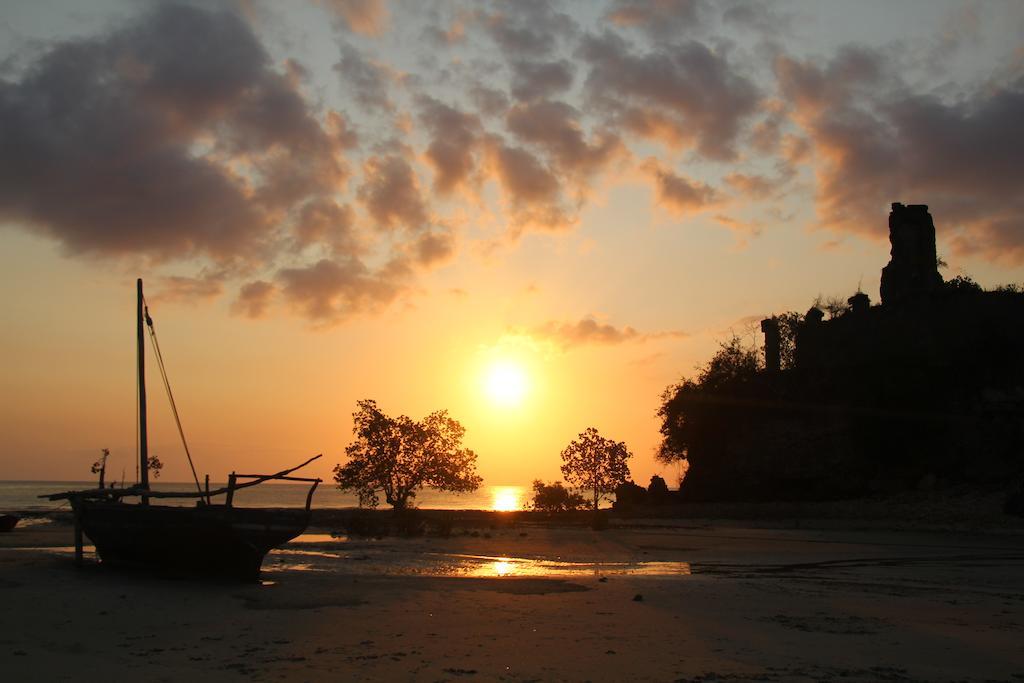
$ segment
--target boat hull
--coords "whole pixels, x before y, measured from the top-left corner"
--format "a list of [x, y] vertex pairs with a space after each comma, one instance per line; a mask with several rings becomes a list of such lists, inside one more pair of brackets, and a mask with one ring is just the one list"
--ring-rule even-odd
[[258, 580], [264, 556], [272, 549], [283, 544], [302, 533], [309, 523], [310, 511], [302, 509], [238, 508], [219, 505], [190, 507], [130, 504], [81, 500], [74, 505], [83, 533], [92, 541], [103, 564], [115, 566], [148, 568], [167, 572], [249, 580]]

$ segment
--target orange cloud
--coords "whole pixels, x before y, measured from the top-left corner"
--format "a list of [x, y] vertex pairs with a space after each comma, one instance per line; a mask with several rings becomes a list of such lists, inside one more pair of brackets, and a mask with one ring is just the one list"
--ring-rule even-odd
[[656, 198], [660, 204], [671, 211], [681, 215], [700, 211], [715, 205], [718, 201], [718, 194], [713, 188], [706, 184], [688, 179], [666, 168], [654, 159], [648, 159], [641, 167], [655, 179]]
[[231, 308], [233, 313], [253, 319], [262, 317], [268, 308], [271, 300], [278, 289], [274, 284], [266, 281], [259, 280], [247, 283], [240, 288], [239, 293]]
[[386, 0], [320, 0], [321, 3], [339, 17], [352, 32], [374, 37], [382, 35], [388, 28], [390, 16]]
[[529, 335], [536, 339], [547, 340], [564, 349], [587, 345], [616, 345], [628, 342], [642, 342], [654, 339], [669, 338], [680, 338], [688, 336], [684, 331], [671, 331], [648, 333], [641, 333], [629, 325], [619, 328], [606, 323], [598, 322], [594, 317], [586, 317], [574, 322], [564, 322], [550, 321], [530, 331]]

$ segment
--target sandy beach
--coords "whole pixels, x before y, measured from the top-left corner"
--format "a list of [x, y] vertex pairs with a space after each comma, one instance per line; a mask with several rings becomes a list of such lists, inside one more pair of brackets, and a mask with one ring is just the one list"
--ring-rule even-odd
[[770, 529], [661, 520], [598, 531], [523, 525], [456, 531], [450, 538], [335, 539], [322, 528], [268, 557], [262, 584], [223, 584], [110, 571], [92, 562], [76, 570], [69, 554], [70, 528], [59, 524], [30, 525], [0, 537], [0, 666], [6, 680], [308, 680], [706, 681], [725, 680], [1024, 680], [1024, 536], [1016, 532], [998, 533]]

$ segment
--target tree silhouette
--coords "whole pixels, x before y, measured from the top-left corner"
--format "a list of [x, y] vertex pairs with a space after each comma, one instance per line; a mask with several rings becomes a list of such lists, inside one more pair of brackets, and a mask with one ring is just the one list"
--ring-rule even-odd
[[667, 484], [663, 478], [657, 475], [653, 475], [648, 486], [646, 491], [649, 502], [656, 505], [663, 503], [669, 499], [670, 493]]
[[597, 512], [600, 498], [615, 491], [616, 487], [629, 479], [629, 469], [627, 463], [632, 454], [623, 442], [616, 442], [602, 437], [595, 428], [589, 427], [583, 432], [561, 452], [563, 463], [561, 471], [568, 482], [584, 490], [593, 492], [593, 510]]
[[714, 409], [720, 393], [731, 391], [736, 385], [752, 378], [761, 367], [757, 349], [745, 345], [736, 334], [729, 341], [721, 343], [718, 351], [699, 371], [696, 380], [684, 378], [679, 382], [670, 386], [662, 393], [660, 406], [657, 415], [663, 420], [660, 429], [663, 438], [655, 456], [661, 463], [670, 464], [688, 459], [688, 452], [692, 444], [708, 431], [728, 426], [716, 424], [722, 411]]
[[376, 507], [379, 503], [378, 492], [382, 492], [387, 503], [397, 510], [406, 509], [419, 491], [426, 487], [455, 492], [475, 491], [482, 481], [475, 471], [477, 455], [461, 445], [465, 430], [459, 422], [448, 416], [447, 411], [437, 411], [417, 422], [402, 414], [395, 419], [384, 414], [373, 400], [362, 400], [357, 403], [358, 409], [353, 415], [355, 441], [346, 447], [347, 463], [334, 467], [334, 479], [342, 490], [355, 490], [361, 505]]
[[533, 492], [532, 507], [536, 510], [546, 512], [557, 512], [578, 510], [586, 507], [586, 501], [581, 495], [571, 492], [560, 482], [555, 482], [551, 484], [545, 484], [540, 480], [535, 480], [532, 484]]

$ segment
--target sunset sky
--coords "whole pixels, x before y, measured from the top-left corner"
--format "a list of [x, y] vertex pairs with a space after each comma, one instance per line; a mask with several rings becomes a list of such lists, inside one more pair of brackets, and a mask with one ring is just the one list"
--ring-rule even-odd
[[[680, 471], [655, 463], [660, 392], [701, 363], [733, 332], [754, 342], [757, 322], [768, 313], [807, 309], [817, 295], [847, 297], [861, 287], [877, 303], [879, 272], [888, 259], [887, 215], [891, 201], [930, 204], [947, 278], [967, 273], [986, 286], [1024, 280], [1024, 2], [711, 2], [679, 0], [468, 2], [321, 0], [196, 2], [8, 0], [0, 10], [0, 479], [85, 479], [101, 447], [112, 449], [111, 470], [135, 477], [134, 282], [142, 276], [197, 468], [221, 481], [229, 470], [274, 471], [323, 451], [322, 477], [342, 459], [357, 399], [374, 398], [385, 412], [419, 418], [442, 407], [463, 424], [487, 485], [559, 479], [559, 451], [588, 425], [631, 447], [633, 479], [644, 484], [657, 472], [675, 485]], [[152, 449], [166, 464], [162, 480], [184, 481], [188, 472], [155, 371], [150, 377]]]

